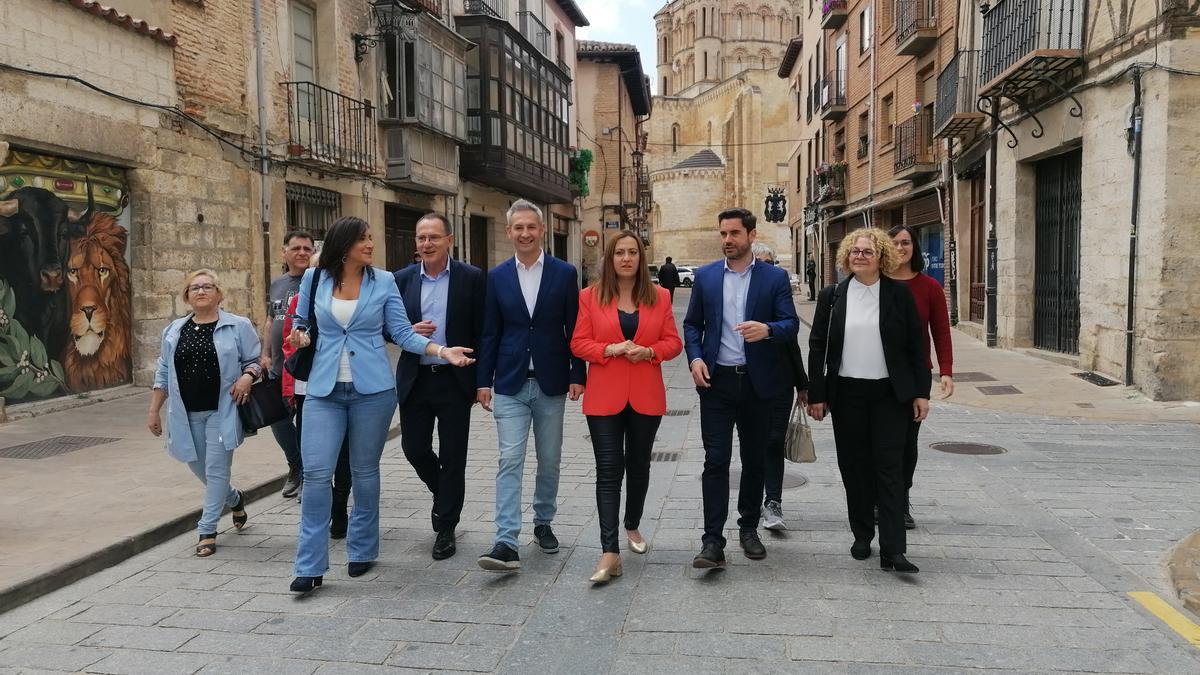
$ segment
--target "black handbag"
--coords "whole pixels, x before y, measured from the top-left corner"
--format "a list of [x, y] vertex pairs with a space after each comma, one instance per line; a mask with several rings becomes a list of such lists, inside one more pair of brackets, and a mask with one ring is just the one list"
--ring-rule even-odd
[[293, 412], [282, 396], [282, 382], [280, 378], [268, 376], [252, 384], [247, 400], [238, 406], [238, 412], [244, 434], [252, 435], [260, 429], [289, 418]]
[[315, 298], [321, 271], [318, 267], [314, 272], [309, 289], [308, 318], [308, 334], [310, 341], [308, 346], [298, 349], [285, 361], [284, 368], [297, 380], [308, 382], [316, 351], [316, 346], [318, 335], [318, 327], [315, 312]]

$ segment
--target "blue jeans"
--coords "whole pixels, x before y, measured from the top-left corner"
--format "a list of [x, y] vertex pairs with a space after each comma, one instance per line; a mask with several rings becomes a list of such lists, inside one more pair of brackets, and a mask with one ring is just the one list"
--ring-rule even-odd
[[517, 549], [521, 525], [522, 482], [527, 443], [531, 425], [534, 433], [537, 465], [533, 505], [535, 525], [550, 524], [555, 514], [560, 470], [564, 414], [566, 395], [548, 396], [543, 393], [535, 380], [528, 380], [523, 388], [514, 396], [494, 394], [493, 407], [499, 439], [499, 465], [496, 483], [496, 508], [497, 541]]
[[190, 430], [198, 459], [187, 463], [189, 468], [205, 487], [204, 503], [201, 517], [198, 522], [198, 534], [211, 535], [217, 532], [219, 521], [225, 507], [236, 505], [240, 498], [239, 492], [231, 486], [232, 451], [227, 450], [221, 438], [219, 417], [216, 410], [187, 413]]
[[328, 542], [332, 497], [331, 483], [343, 440], [348, 433], [350, 466], [353, 483], [353, 506], [347, 530], [347, 557], [349, 562], [369, 562], [378, 558], [379, 544], [380, 460], [396, 402], [395, 389], [366, 395], [356, 393], [352, 383], [339, 382], [327, 397], [305, 396], [301, 448], [303, 457], [304, 489], [294, 575], [309, 577], [323, 576], [328, 569]]

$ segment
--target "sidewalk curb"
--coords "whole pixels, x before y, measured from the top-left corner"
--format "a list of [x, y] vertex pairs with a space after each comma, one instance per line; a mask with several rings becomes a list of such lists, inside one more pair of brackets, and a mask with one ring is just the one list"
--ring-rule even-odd
[[[13, 587], [0, 590], [0, 615], [8, 611], [115, 565], [193, 529], [202, 509], [197, 508], [171, 520], [76, 559], [46, 571]], [[242, 491], [248, 504], [278, 493], [287, 477], [285, 473]]]
[[1182, 540], [1170, 553], [1167, 563], [1167, 572], [1176, 595], [1182, 604], [1195, 615], [1200, 616], [1200, 530]]

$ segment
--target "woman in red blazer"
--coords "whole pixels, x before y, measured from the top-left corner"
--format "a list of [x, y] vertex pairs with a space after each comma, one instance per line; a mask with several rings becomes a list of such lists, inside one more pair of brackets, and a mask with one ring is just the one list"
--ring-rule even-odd
[[649, 482], [651, 448], [666, 405], [661, 363], [677, 357], [683, 348], [675, 323], [669, 292], [652, 284], [641, 239], [631, 231], [623, 231], [606, 243], [598, 281], [580, 293], [578, 316], [571, 345], [573, 354], [589, 363], [588, 384], [583, 401], [597, 464], [597, 498], [603, 554], [591, 582], [602, 583], [622, 574], [617, 531], [622, 477], [628, 475], [627, 501], [624, 524], [632, 551], [644, 554], [648, 547], [638, 530]]

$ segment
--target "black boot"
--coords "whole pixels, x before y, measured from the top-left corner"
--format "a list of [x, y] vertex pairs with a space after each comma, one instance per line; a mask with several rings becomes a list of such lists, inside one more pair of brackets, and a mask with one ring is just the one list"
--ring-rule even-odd
[[303, 482], [303, 478], [302, 469], [297, 465], [289, 465], [289, 472], [282, 489], [282, 496], [285, 498], [291, 498], [296, 496]]

